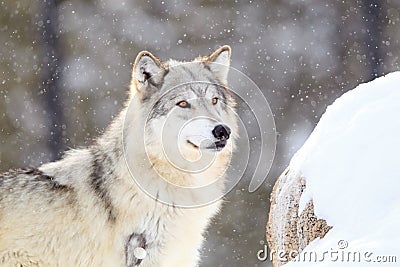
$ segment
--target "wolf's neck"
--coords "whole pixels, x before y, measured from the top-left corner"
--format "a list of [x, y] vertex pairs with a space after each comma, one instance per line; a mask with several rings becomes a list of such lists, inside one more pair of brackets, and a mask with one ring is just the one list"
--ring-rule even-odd
[[113, 121], [106, 130], [104, 134], [99, 137], [94, 144], [89, 149], [95, 161], [102, 164], [104, 168], [113, 173], [118, 174], [118, 170], [121, 171], [125, 165], [124, 158], [123, 135], [123, 127], [124, 119], [126, 111], [124, 109]]
[[118, 204], [114, 198], [115, 194], [113, 192], [122, 183], [128, 172], [124, 160], [122, 131], [125, 111], [122, 111], [114, 120], [103, 135], [97, 139], [95, 144], [89, 147], [88, 151], [90, 154], [90, 169], [89, 174], [87, 177], [87, 183], [94, 195], [104, 206], [108, 214], [108, 219], [112, 221], [116, 219], [117, 210], [119, 209]]

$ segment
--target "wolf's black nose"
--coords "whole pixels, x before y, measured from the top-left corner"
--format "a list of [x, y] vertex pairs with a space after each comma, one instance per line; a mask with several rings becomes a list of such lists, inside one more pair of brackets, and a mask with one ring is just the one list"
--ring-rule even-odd
[[215, 127], [212, 131], [212, 133], [214, 136], [216, 138], [220, 140], [225, 140], [229, 139], [231, 133], [231, 129], [228, 126], [220, 124], [216, 126]]

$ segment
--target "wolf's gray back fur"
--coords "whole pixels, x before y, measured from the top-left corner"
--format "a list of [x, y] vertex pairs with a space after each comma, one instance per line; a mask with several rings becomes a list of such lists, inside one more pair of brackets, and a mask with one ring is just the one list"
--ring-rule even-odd
[[[144, 132], [151, 136], [146, 145], [150, 147], [155, 166], [160, 166], [167, 178], [181, 184], [193, 182], [194, 176], [187, 174], [182, 176], [163, 159], [159, 157], [160, 144], [157, 140], [157, 127], [182, 98], [194, 105], [188, 114], [185, 109], [178, 110], [176, 117], [182, 120], [197, 114], [205, 114], [227, 123], [232, 130], [232, 136], [237, 135], [236, 123], [232, 111], [223, 106], [214, 108], [206, 99], [210, 96], [219, 99], [228, 106], [234, 106], [234, 101], [226, 88], [230, 51], [226, 45], [209, 56], [194, 60], [191, 65], [174, 61], [162, 62], [147, 51], [139, 53], [134, 65], [130, 98], [126, 106], [101, 137], [90, 148], [68, 151], [62, 160], [34, 168], [14, 170], [0, 175], [0, 266], [135, 266], [148, 267], [197, 266], [203, 233], [211, 217], [220, 209], [221, 201], [193, 209], [181, 208], [174, 205], [167, 205], [144, 193], [131, 177], [124, 151], [133, 152], [133, 159], [140, 159], [146, 156], [140, 149], [136, 149], [135, 139]], [[204, 176], [203, 181], [219, 175], [220, 167], [229, 164], [226, 158], [230, 148], [223, 148], [212, 168]], [[136, 161], [132, 164], [140, 171], [142, 178], [154, 187], [158, 187], [158, 180], [150, 175], [147, 167], [139, 166]], [[140, 260], [134, 253], [136, 247], [143, 248], [148, 256]], [[178, 198], [172, 185], [167, 188], [160, 188], [170, 194], [171, 199]], [[224, 180], [217, 182], [215, 190], [222, 190]], [[182, 88], [177, 91], [168, 91], [177, 86]], [[190, 152], [195, 149], [189, 145], [185, 149]], [[124, 138], [122, 133], [125, 128], [129, 129]], [[131, 110], [127, 109], [129, 104], [135, 107]], [[192, 138], [190, 130], [187, 138]]]

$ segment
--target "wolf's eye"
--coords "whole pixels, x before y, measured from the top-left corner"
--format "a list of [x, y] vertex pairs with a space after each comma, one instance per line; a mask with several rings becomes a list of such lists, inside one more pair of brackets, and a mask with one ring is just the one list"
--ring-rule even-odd
[[176, 105], [182, 108], [189, 108], [190, 106], [190, 105], [187, 101], [183, 100], [179, 102], [176, 104]]
[[217, 104], [219, 99], [217, 97], [213, 97], [215, 98], [212, 98], [212, 104], [215, 105]]

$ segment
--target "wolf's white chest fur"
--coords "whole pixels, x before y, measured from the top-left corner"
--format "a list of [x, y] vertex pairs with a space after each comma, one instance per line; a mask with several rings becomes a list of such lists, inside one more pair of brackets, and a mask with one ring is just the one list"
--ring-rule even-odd
[[[147, 253], [146, 260], [143, 261], [143, 266], [193, 266], [193, 259], [198, 259], [199, 255], [198, 250], [192, 248], [200, 248], [203, 239], [202, 235], [209, 222], [209, 218], [213, 216], [219, 209], [220, 202], [208, 206], [194, 209], [168, 207], [163, 204], [158, 203], [154, 203], [153, 207], [144, 205], [139, 212], [142, 212], [142, 217], [136, 217], [136, 221], [131, 230], [133, 234], [133, 243], [125, 243], [129, 248], [131, 252], [138, 243], [142, 243], [144, 237], [144, 248]], [[135, 233], [141, 233], [138, 237]]]

